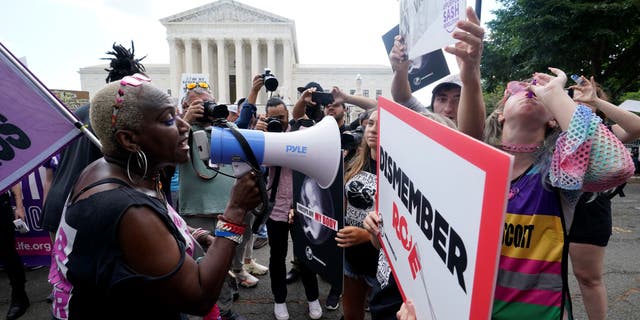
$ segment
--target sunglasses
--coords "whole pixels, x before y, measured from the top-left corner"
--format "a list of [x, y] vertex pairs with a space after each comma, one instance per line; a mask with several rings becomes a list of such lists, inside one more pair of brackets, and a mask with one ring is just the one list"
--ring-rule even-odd
[[535, 84], [535, 79], [532, 83], [528, 83], [523, 81], [511, 81], [507, 83], [506, 92], [509, 96], [518, 94], [519, 93], [523, 92], [527, 92], [528, 97], [530, 98], [534, 95], [528, 88], [531, 84]]
[[191, 90], [197, 87], [207, 89], [209, 89], [209, 84], [205, 82], [190, 82], [192, 83], [187, 83], [185, 87], [187, 90]]
[[121, 86], [118, 90], [115, 97], [115, 102], [113, 106], [113, 110], [111, 118], [111, 127], [115, 132], [116, 126], [116, 122], [118, 113], [120, 109], [123, 105], [125, 92], [124, 93], [123, 87], [127, 86], [138, 87], [145, 83], [150, 83], [151, 79], [141, 74], [137, 73], [130, 76], [126, 76], [119, 81]]

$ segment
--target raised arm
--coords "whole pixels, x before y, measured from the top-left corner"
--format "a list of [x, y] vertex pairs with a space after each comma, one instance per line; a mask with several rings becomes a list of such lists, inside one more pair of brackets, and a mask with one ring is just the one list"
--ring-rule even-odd
[[461, 94], [458, 108], [457, 119], [457, 124], [460, 131], [481, 141], [483, 137], [484, 122], [486, 115], [486, 110], [483, 97], [480, 79], [480, 64], [483, 48], [484, 29], [480, 26], [480, 22], [473, 9], [469, 6], [466, 11], [467, 15], [467, 21], [458, 21], [457, 26], [460, 30], [453, 33], [453, 37], [458, 40], [454, 47], [446, 47], [444, 51], [455, 55], [460, 71], [460, 78], [463, 84], [461, 90]]
[[303, 92], [298, 100], [294, 106], [292, 113], [293, 120], [308, 119], [307, 115], [306, 115], [305, 111], [307, 104], [316, 106], [316, 103], [312, 101], [312, 93], [316, 91], [316, 87], [312, 87], [303, 91]]
[[[530, 89], [535, 93], [536, 97], [551, 113], [563, 132], [557, 140], [549, 176], [553, 186], [571, 190], [581, 190], [591, 192], [603, 191], [617, 186], [626, 181], [634, 173], [634, 166], [628, 150], [624, 146], [601, 122], [599, 118], [586, 106], [577, 104], [564, 91], [564, 86], [568, 77], [563, 71], [555, 68], [549, 68], [556, 76], [540, 73], [534, 73], [535, 84], [530, 85]], [[585, 161], [585, 157], [588, 153], [589, 161]]]
[[638, 139], [640, 136], [640, 116], [619, 107], [597, 96], [596, 85], [593, 75], [589, 80], [583, 77], [582, 78], [582, 85], [575, 85], [570, 87], [576, 92], [582, 93], [574, 96], [574, 100], [578, 102], [582, 102], [594, 107], [604, 113], [606, 117], [615, 123], [611, 128], [618, 139], [625, 143]]
[[264, 85], [264, 78], [259, 74], [260, 75], [255, 75], [253, 79], [252, 87], [246, 100], [249, 103], [255, 105], [257, 100], [257, 97], [261, 89]]
[[245, 214], [259, 203], [261, 198], [255, 179], [256, 175], [252, 172], [238, 179], [231, 191], [230, 199], [224, 213], [218, 218], [219, 224], [215, 227], [217, 231], [232, 230], [228, 232], [223, 232], [213, 240], [202, 260], [198, 263], [188, 256], [167, 228], [166, 221], [162, 220], [160, 215], [147, 206], [130, 207], [123, 216], [118, 232], [120, 245], [122, 249], [124, 261], [139, 274], [158, 278], [149, 282], [148, 294], [162, 304], [173, 305], [192, 314], [203, 315], [210, 311], [218, 296], [237, 246], [241, 239], [233, 239], [225, 234], [240, 233], [231, 228], [221, 229], [220, 224], [242, 228]]
[[366, 110], [370, 110], [377, 107], [377, 100], [370, 98], [362, 96], [351, 95], [344, 92], [338, 87], [334, 86], [331, 92], [335, 99], [336, 103], [342, 102], [351, 104], [362, 108]]
[[394, 40], [394, 45], [389, 55], [389, 59], [394, 73], [391, 86], [391, 93], [394, 101], [403, 104], [409, 100], [412, 96], [412, 94], [408, 78], [408, 74], [411, 63], [407, 58], [406, 47], [403, 37], [399, 35], [397, 35]]
[[244, 129], [248, 128], [255, 113], [256, 115], [257, 107], [255, 106], [260, 89], [264, 86], [264, 80], [262, 75], [256, 75], [253, 79], [253, 83], [248, 96], [240, 107], [240, 114], [239, 118], [235, 122], [238, 127]]

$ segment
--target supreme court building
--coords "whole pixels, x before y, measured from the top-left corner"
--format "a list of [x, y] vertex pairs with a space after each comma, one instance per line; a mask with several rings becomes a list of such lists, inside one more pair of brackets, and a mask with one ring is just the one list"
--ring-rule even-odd
[[[186, 74], [208, 74], [214, 95], [219, 103], [235, 103], [239, 98], [246, 97], [252, 85], [252, 80], [254, 75], [263, 73], [265, 68], [269, 68], [279, 81], [279, 89], [274, 93], [278, 95], [288, 104], [293, 104], [299, 97], [296, 88], [304, 85], [311, 81], [319, 82], [328, 93], [333, 85], [348, 93], [364, 95], [373, 98], [381, 95], [390, 96], [390, 86], [393, 73], [389, 65], [300, 65], [297, 46], [295, 22], [290, 19], [243, 4], [237, 1], [221, 0], [161, 19], [160, 23], [166, 27], [170, 54], [168, 65], [156, 64], [145, 64], [148, 73], [156, 85], [166, 89], [174, 96], [178, 97], [181, 90], [181, 75]], [[80, 69], [82, 89], [94, 93], [104, 85], [105, 71], [106, 65], [98, 65]], [[258, 104], [265, 104], [267, 97], [264, 88], [258, 99]]]

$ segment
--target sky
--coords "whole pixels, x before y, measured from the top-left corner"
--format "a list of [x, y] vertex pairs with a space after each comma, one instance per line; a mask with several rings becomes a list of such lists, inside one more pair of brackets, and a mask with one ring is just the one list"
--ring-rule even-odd
[[[163, 18], [210, 3], [210, 0], [155, 1], [151, 0], [32, 0], [28, 1], [7, 1], [0, 12], [0, 42], [19, 58], [25, 57], [30, 70], [50, 89], [81, 90], [79, 68], [106, 63], [102, 59], [115, 41], [129, 48], [133, 39], [136, 57], [147, 55], [142, 64], [169, 63], [169, 52], [166, 36], [166, 28], [158, 21]], [[399, 23], [399, 0], [327, 0], [315, 1], [293, 0], [240, 0], [245, 4], [295, 21], [300, 64], [366, 64], [389, 65], [388, 57], [381, 39], [382, 35]], [[492, 20], [491, 11], [499, 7], [494, 0], [484, 0], [482, 6], [482, 22]], [[456, 70], [455, 59], [449, 59], [450, 69]], [[475, 6], [475, 1], [467, 0], [468, 5]]]

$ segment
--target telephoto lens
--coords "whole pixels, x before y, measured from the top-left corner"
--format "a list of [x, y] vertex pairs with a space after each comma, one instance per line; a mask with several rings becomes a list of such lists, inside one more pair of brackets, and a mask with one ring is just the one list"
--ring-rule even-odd
[[277, 89], [279, 84], [277, 79], [274, 74], [273, 74], [269, 68], [265, 68], [262, 76], [264, 80], [264, 85], [267, 91], [273, 92]]
[[215, 102], [211, 101], [205, 101], [203, 104], [204, 109], [204, 113], [203, 118], [207, 119], [211, 117], [215, 119], [225, 119], [227, 118], [229, 114], [227, 106], [222, 104], [218, 106]]

